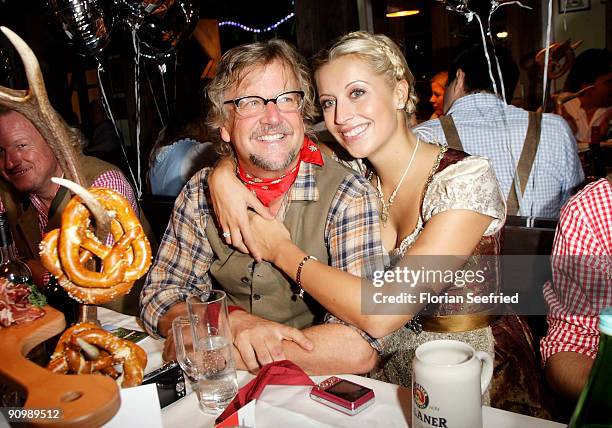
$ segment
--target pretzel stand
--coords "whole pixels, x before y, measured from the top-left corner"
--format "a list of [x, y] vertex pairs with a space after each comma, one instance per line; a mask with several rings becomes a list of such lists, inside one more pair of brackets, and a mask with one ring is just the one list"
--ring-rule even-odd
[[[121, 406], [118, 384], [112, 378], [95, 374], [79, 374], [93, 372], [92, 365], [101, 366], [100, 360], [109, 363], [99, 369], [101, 373], [117, 373], [113, 366], [123, 362], [124, 380], [122, 386], [127, 387], [140, 384], [146, 360], [145, 352], [134, 344], [130, 345], [96, 327], [97, 321], [97, 305], [129, 292], [134, 281], [146, 272], [150, 264], [150, 247], [137, 219], [129, 207], [131, 215], [116, 204], [108, 189], [94, 189], [95, 197], [82, 193], [70, 201], [74, 215], [81, 216], [84, 225], [62, 218], [62, 228], [47, 235], [41, 244], [41, 261], [73, 298], [81, 302], [78, 321], [90, 323], [87, 331], [75, 332], [74, 336], [62, 337], [58, 346], [63, 346], [62, 341], [70, 344], [72, 359], [55, 352], [52, 358], [53, 368], [46, 369], [26, 359], [27, 353], [37, 345], [62, 332], [66, 326], [63, 314], [48, 305], [44, 307], [45, 315], [32, 322], [0, 329], [0, 379], [25, 393], [27, 398], [23, 410], [32, 409], [52, 410], [59, 416], [26, 420], [29, 426], [98, 427], [111, 419]], [[0, 27], [0, 31], [9, 39], [22, 59], [30, 90], [15, 90], [0, 86], [0, 105], [21, 113], [33, 124], [51, 147], [66, 177], [81, 187], [85, 185], [80, 165], [76, 160], [75, 144], [66, 124], [50, 105], [38, 62], [32, 51], [22, 39], [6, 27]], [[102, 259], [104, 273], [92, 269], [93, 258]], [[112, 248], [104, 245], [109, 232], [114, 236], [115, 244]], [[57, 374], [67, 364], [76, 375]], [[90, 214], [95, 224], [95, 231], [90, 226]], [[79, 364], [78, 371], [74, 371], [74, 364]], [[111, 206], [105, 205], [109, 200], [113, 201]]]

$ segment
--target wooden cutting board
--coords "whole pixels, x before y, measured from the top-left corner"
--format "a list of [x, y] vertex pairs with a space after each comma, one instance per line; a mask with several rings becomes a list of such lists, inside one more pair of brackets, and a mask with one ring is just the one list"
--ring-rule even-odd
[[29, 421], [29, 426], [84, 427], [98, 427], [110, 420], [117, 412], [121, 403], [118, 385], [112, 378], [98, 375], [65, 375], [53, 373], [25, 358], [29, 351], [37, 345], [62, 332], [66, 326], [63, 314], [49, 306], [44, 306], [46, 315], [30, 323], [0, 329], [0, 380], [24, 390], [27, 398], [24, 408], [58, 409], [62, 412], [60, 419], [40, 419]]

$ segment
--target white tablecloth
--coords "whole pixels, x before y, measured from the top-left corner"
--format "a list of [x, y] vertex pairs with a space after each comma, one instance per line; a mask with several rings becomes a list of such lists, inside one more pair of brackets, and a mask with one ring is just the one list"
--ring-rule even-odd
[[[309, 387], [279, 386], [268, 386], [257, 403], [256, 410], [257, 428], [288, 427], [302, 428], [323, 427], [390, 427], [409, 427], [411, 420], [411, 395], [408, 389], [391, 384], [353, 375], [338, 375], [373, 389], [375, 394], [375, 404], [354, 416], [345, 415], [314, 401], [309, 398]], [[162, 409], [163, 426], [167, 428], [183, 427], [213, 427], [215, 418], [202, 414], [198, 409], [196, 394], [192, 393], [182, 399]], [[562, 428], [566, 425], [483, 406], [483, 414], [484, 428]], [[135, 318], [126, 316], [100, 307], [98, 316], [102, 325], [110, 324], [133, 329], [140, 330]], [[162, 366], [161, 354], [163, 343], [149, 337], [138, 343], [147, 352], [149, 359], [145, 373]], [[238, 380], [240, 387], [255, 377], [248, 372], [238, 371]], [[316, 384], [328, 376], [313, 376]]]

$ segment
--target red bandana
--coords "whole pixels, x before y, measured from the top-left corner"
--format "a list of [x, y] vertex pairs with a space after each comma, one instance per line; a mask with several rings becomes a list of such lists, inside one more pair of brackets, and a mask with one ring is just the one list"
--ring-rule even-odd
[[300, 151], [298, 163], [291, 171], [277, 178], [269, 179], [258, 178], [248, 174], [238, 163], [238, 176], [244, 182], [248, 189], [255, 193], [259, 200], [266, 206], [267, 206], [286, 192], [294, 182], [299, 172], [300, 165], [302, 161], [320, 166], [324, 164], [322, 156], [318, 147], [315, 143], [305, 136], [303, 145]]

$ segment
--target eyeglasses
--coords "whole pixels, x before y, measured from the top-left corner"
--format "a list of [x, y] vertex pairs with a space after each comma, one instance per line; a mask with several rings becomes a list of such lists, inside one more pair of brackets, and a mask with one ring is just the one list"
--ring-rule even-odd
[[224, 101], [224, 104], [234, 104], [236, 108], [236, 112], [241, 116], [245, 117], [254, 116], [265, 112], [266, 106], [269, 102], [273, 102], [282, 113], [291, 113], [299, 111], [303, 107], [304, 95], [304, 91], [287, 91], [273, 98], [268, 99], [258, 96], [246, 96], [230, 100]]

